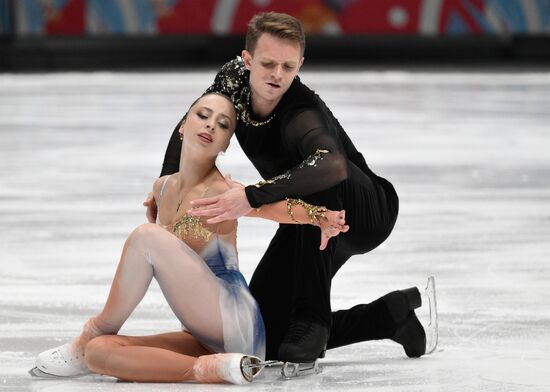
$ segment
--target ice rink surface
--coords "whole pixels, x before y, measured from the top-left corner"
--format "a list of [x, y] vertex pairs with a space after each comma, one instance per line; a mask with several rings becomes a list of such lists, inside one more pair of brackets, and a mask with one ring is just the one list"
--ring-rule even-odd
[[[406, 358], [401, 347], [390, 341], [366, 342], [327, 352], [321, 374], [283, 382], [275, 369], [269, 369], [249, 387], [215, 385], [125, 383], [99, 375], [67, 380], [36, 380], [27, 375], [37, 353], [67, 341], [79, 331], [84, 320], [99, 311], [105, 300], [124, 240], [134, 227], [145, 221], [142, 202], [158, 175], [169, 136], [185, 109], [212, 82], [215, 70], [196, 72], [0, 74], [0, 389], [8, 391], [172, 391], [240, 390], [277, 391], [295, 390], [448, 391], [550, 391], [550, 341], [550, 72], [471, 69], [464, 71], [401, 71], [397, 70], [303, 71], [302, 79], [324, 98], [375, 172], [393, 182], [400, 197], [400, 216], [391, 238], [372, 253], [352, 258], [333, 280], [332, 301], [334, 310], [371, 301], [391, 290], [424, 284], [428, 275], [436, 275], [440, 320], [440, 342], [436, 353], [416, 360]], [[179, 329], [179, 325], [155, 284], [120, 333], [124, 334], [149, 334]], [[273, 223], [246, 218], [240, 221], [239, 244], [241, 267], [248, 280], [275, 229]], [[219, 159], [221, 169], [243, 183], [254, 183], [260, 178], [234, 142], [227, 154]]]

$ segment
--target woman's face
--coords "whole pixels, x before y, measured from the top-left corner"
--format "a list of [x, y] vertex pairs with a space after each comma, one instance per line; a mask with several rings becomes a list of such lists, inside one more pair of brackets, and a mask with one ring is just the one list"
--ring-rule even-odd
[[230, 100], [217, 94], [209, 94], [199, 99], [189, 110], [185, 119], [180, 128], [179, 132], [184, 135], [184, 143], [186, 146], [196, 148], [204, 154], [211, 156], [215, 156], [222, 151], [225, 151], [229, 145], [229, 141], [235, 129], [236, 124], [235, 111], [233, 105]]

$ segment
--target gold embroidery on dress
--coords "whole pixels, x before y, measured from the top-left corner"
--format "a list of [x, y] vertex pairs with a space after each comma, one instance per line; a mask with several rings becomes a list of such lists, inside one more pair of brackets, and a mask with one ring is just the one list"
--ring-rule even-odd
[[212, 234], [212, 232], [205, 227], [201, 222], [200, 217], [188, 215], [186, 214], [179, 219], [173, 226], [173, 233], [179, 238], [183, 240], [189, 238], [189, 237], [207, 242], [208, 242]]
[[[308, 166], [316, 166], [318, 160], [322, 160], [323, 158], [322, 154], [329, 153], [331, 151], [327, 150], [317, 149], [315, 153], [310, 155], [306, 159], [292, 170], [298, 170], [303, 168], [307, 165]], [[254, 185], [255, 187], [259, 188], [267, 184], [273, 184], [280, 180], [287, 179], [291, 179], [291, 171], [289, 170], [279, 175], [267, 180], [263, 180]]]

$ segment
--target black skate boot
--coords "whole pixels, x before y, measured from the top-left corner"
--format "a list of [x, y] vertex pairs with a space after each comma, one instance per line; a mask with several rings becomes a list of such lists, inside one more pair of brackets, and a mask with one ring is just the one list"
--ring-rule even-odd
[[383, 299], [388, 309], [397, 328], [391, 339], [403, 346], [408, 357], [419, 357], [425, 354], [426, 338], [425, 332], [413, 309], [419, 308], [422, 303], [420, 293], [416, 287], [406, 289], [392, 292], [384, 296]]
[[424, 329], [417, 317], [414, 311], [410, 311], [405, 321], [399, 326], [391, 339], [402, 345], [407, 356], [411, 358], [416, 358], [420, 357], [426, 353], [426, 334]]
[[278, 359], [285, 362], [302, 363], [314, 362], [319, 358], [324, 358], [327, 343], [329, 335], [329, 329], [319, 323], [303, 320], [291, 322], [289, 329], [278, 350]]
[[[437, 311], [435, 297], [435, 283], [433, 277], [430, 277], [425, 292], [429, 300], [429, 309], [430, 319], [427, 325], [428, 330], [427, 332], [417, 317], [414, 311], [422, 305], [421, 294], [417, 287], [407, 289], [390, 293], [383, 297], [383, 299], [397, 327], [395, 332], [391, 339], [402, 345], [407, 356], [413, 358], [417, 358], [425, 354], [433, 352], [437, 345], [438, 330], [437, 321]], [[429, 333], [428, 345], [427, 340], [426, 332]]]

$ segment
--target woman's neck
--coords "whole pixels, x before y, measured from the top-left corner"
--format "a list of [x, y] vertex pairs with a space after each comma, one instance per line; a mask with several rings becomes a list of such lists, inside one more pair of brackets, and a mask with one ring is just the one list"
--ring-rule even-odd
[[211, 173], [216, 169], [215, 162], [215, 158], [210, 158], [202, 156], [189, 151], [183, 151], [183, 148], [180, 158], [180, 163], [178, 177], [182, 190], [184, 187], [188, 189], [196, 186], [204, 182]]

